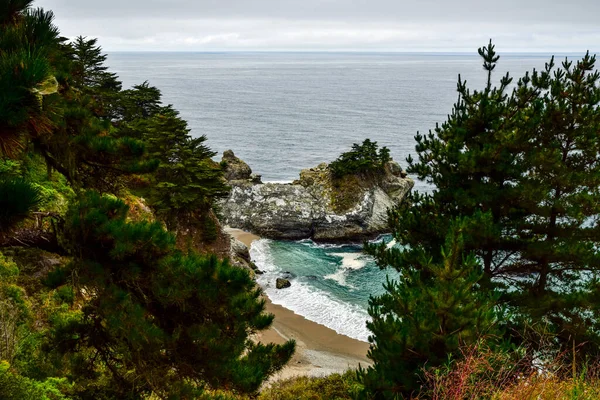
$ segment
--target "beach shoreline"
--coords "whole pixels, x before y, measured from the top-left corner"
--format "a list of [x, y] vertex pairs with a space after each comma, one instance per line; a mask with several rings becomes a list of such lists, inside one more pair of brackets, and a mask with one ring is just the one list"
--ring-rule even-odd
[[[279, 305], [273, 304], [265, 294], [266, 304], [266, 312], [276, 315], [273, 324], [269, 329], [256, 334], [256, 340], [265, 343], [275, 343], [280, 344], [292, 338], [296, 341], [296, 352], [286, 367], [272, 377], [269, 381], [271, 382], [296, 376], [323, 376], [335, 373], [342, 373], [349, 369], [356, 369], [360, 364], [364, 367], [371, 364], [366, 355], [370, 344], [340, 334], [325, 326], [309, 320]], [[226, 232], [250, 248], [253, 241], [261, 239], [256, 235], [237, 229], [227, 228]]]

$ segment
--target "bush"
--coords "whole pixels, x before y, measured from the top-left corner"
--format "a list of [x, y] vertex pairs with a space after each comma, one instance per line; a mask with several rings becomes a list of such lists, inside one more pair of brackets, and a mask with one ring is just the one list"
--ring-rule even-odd
[[304, 376], [289, 379], [277, 382], [260, 394], [259, 400], [273, 400], [322, 399], [333, 400], [356, 399], [363, 388], [356, 379], [356, 375], [355, 371], [348, 371], [342, 375], [338, 374], [334, 374], [324, 377], [317, 378]]
[[0, 181], [0, 231], [8, 231], [19, 222], [26, 218], [33, 209], [38, 206], [41, 201], [40, 193], [32, 184], [21, 179], [16, 179], [12, 180], [4, 180]]
[[385, 147], [378, 150], [377, 142], [371, 142], [370, 139], [365, 139], [361, 145], [354, 143], [351, 151], [343, 153], [338, 159], [332, 162], [329, 166], [334, 178], [340, 178], [347, 175], [362, 173], [370, 171], [375, 171], [383, 168], [385, 164], [391, 160], [389, 149]]
[[6, 400], [67, 400], [68, 398], [63, 395], [61, 389], [68, 388], [69, 385], [66, 383], [66, 379], [60, 379], [50, 378], [43, 382], [39, 382], [19, 375], [14, 373], [10, 370], [10, 365], [6, 362], [0, 362], [0, 398]]
[[443, 367], [427, 369], [425, 373], [426, 381], [419, 394], [418, 399], [447, 400], [480, 399], [505, 400], [546, 400], [565, 399], [591, 400], [600, 398], [600, 381], [597, 373], [598, 369], [584, 362], [574, 370], [570, 363], [572, 354], [556, 354], [543, 358], [541, 354], [552, 350], [549, 343], [544, 342], [542, 352], [533, 354], [523, 348], [502, 351], [492, 350], [487, 346], [479, 344], [463, 348], [461, 357], [451, 360]]

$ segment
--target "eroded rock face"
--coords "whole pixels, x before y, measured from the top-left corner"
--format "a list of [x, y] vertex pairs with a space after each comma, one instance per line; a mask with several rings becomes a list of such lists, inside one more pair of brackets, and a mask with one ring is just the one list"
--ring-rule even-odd
[[[292, 240], [308, 238], [324, 241], [359, 241], [377, 236], [387, 231], [387, 209], [401, 201], [415, 184], [411, 179], [403, 177], [404, 173], [398, 164], [392, 161], [378, 174], [350, 176], [340, 181], [333, 181], [327, 164], [321, 164], [317, 167], [301, 171], [300, 178], [292, 184], [256, 183], [249, 179], [228, 181], [232, 188], [230, 195], [221, 205], [225, 224], [231, 227], [246, 230], [267, 238]], [[227, 155], [229, 161], [232, 153]]]
[[235, 156], [232, 150], [228, 150], [223, 153], [222, 162], [226, 165], [224, 169], [224, 176], [228, 181], [243, 180], [248, 180], [251, 178], [252, 172], [251, 168], [242, 160]]

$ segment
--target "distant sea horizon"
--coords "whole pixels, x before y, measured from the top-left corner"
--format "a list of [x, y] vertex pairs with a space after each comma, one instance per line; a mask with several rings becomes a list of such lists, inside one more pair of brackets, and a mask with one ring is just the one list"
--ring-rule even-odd
[[[206, 135], [208, 146], [220, 154], [230, 148], [267, 181], [290, 181], [297, 178], [300, 170], [333, 160], [344, 151], [368, 138], [390, 148], [392, 156], [405, 168], [407, 155], [414, 156], [415, 136], [418, 132], [425, 133], [446, 120], [457, 98], [456, 85], [459, 73], [471, 89], [479, 89], [484, 86], [486, 76], [477, 53], [432, 52], [277, 51], [236, 51], [212, 52], [109, 52], [107, 64], [121, 79], [125, 88], [147, 81], [162, 90], [164, 104], [172, 104], [188, 122], [193, 136]], [[534, 67], [540, 69], [550, 58], [550, 53], [500, 53], [501, 58], [494, 76], [495, 83], [508, 70], [515, 79]], [[563, 54], [556, 57], [580, 57], [583, 53]]]
[[[193, 136], [206, 135], [208, 146], [218, 153], [231, 149], [267, 182], [289, 182], [297, 178], [300, 170], [333, 160], [356, 143], [368, 138], [388, 147], [394, 159], [406, 169], [406, 156], [416, 157], [414, 136], [417, 132], [426, 133], [445, 121], [457, 99], [456, 86], [459, 73], [471, 89], [483, 89], [487, 76], [477, 54], [338, 53], [238, 52], [216, 53], [108, 53], [107, 65], [120, 76], [125, 88], [147, 81], [162, 90], [164, 104], [172, 104], [188, 122]], [[394, 278], [394, 271], [381, 271], [370, 257], [362, 255], [360, 245], [323, 245], [311, 241], [285, 242], [261, 240], [253, 244], [251, 254], [258, 267], [266, 273], [257, 280], [273, 302], [348, 336], [366, 341], [369, 333], [365, 326], [368, 297], [382, 293], [386, 273]], [[547, 54], [502, 55], [494, 77], [495, 83], [508, 71], [517, 79], [532, 68], [542, 69], [551, 56]], [[292, 286], [284, 290], [274, 289], [274, 279], [283, 275], [291, 277]], [[429, 185], [417, 181], [416, 190], [429, 191]]]
[[[114, 50], [105, 52], [109, 55], [112, 54], [134, 54], [138, 53], [159, 54], [163, 53], [178, 54], [278, 54], [361, 54], [366, 55], [387, 54], [410, 55], [454, 55], [479, 57], [476, 51], [413, 51], [379, 50], [375, 51], [355, 50]], [[582, 56], [586, 51], [562, 51], [558, 52], [546, 51], [515, 51], [505, 52], [499, 51], [500, 56], [523, 56], [527, 57], [550, 56]], [[590, 50], [591, 54], [597, 53], [600, 54], [600, 50], [596, 51]]]

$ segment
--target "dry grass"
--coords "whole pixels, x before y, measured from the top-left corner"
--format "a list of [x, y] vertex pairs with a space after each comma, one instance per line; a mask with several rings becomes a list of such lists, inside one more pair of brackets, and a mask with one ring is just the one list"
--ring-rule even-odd
[[[570, 362], [574, 359], [573, 352], [541, 357], [543, 350], [534, 353], [522, 351], [504, 352], [493, 351], [489, 348], [482, 345], [478, 345], [463, 350], [462, 358], [444, 367], [430, 370], [425, 373], [426, 383], [419, 398], [438, 400], [476, 400], [481, 399], [504, 400], [595, 400], [600, 399], [600, 379], [597, 366], [575, 365], [575, 370]], [[544, 357], [545, 362], [540, 361]]]
[[562, 380], [556, 377], [531, 376], [526, 379], [524, 379], [500, 392], [496, 393], [491, 399], [496, 400], [593, 400], [600, 399], [600, 381], [597, 379], [588, 379]]

